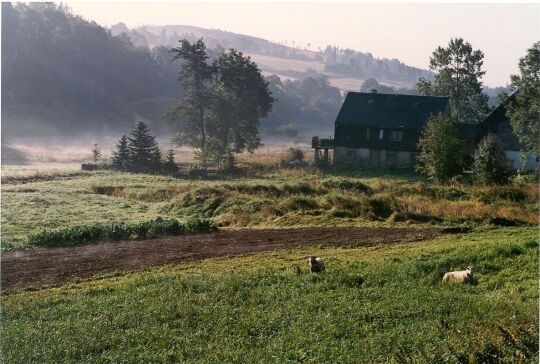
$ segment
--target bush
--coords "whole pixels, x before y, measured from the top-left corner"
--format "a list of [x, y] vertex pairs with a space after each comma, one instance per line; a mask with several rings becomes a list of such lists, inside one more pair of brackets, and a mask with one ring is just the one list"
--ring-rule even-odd
[[475, 165], [476, 171], [475, 178], [477, 182], [486, 184], [491, 183], [507, 183], [510, 174], [504, 164], [505, 156], [500, 140], [498, 137], [490, 133], [482, 139], [479, 145], [479, 151], [477, 155], [475, 155]]
[[370, 210], [376, 218], [388, 218], [392, 214], [393, 210], [392, 206], [393, 202], [391, 197], [381, 194], [379, 194], [369, 199]]
[[184, 233], [203, 233], [217, 230], [217, 227], [212, 220], [204, 219], [191, 219], [184, 223], [182, 223], [175, 219], [170, 219], [166, 220], [159, 217], [153, 220], [134, 224], [115, 223], [104, 225], [91, 225], [71, 227], [58, 230], [45, 230], [41, 232], [29, 235], [25, 240], [26, 246], [65, 246], [76, 245], [103, 240], [114, 240], [141, 239], [166, 235], [180, 235]]
[[489, 204], [499, 201], [503, 201], [522, 202], [527, 199], [527, 193], [521, 189], [516, 187], [502, 187], [497, 186], [486, 189], [488, 190], [481, 191], [478, 200], [481, 202]]
[[418, 146], [421, 152], [418, 158], [419, 164], [416, 169], [426, 175], [440, 181], [445, 181], [459, 174], [462, 170], [462, 148], [463, 144], [457, 135], [457, 131], [449, 116], [441, 113], [429, 119], [423, 131], [419, 141]]
[[296, 161], [300, 161], [300, 162], [304, 161], [305, 156], [303, 150], [296, 148], [291, 147], [286, 150], [284, 158], [284, 161], [288, 163], [291, 162]]

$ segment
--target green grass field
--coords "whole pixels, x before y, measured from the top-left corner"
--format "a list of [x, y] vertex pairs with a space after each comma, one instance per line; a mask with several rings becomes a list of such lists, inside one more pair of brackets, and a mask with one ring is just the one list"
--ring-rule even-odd
[[[302, 249], [235, 258], [175, 264], [131, 274], [115, 274], [41, 290], [25, 291], [3, 297], [2, 340], [4, 363], [53, 362], [317, 362], [533, 363], [538, 361], [538, 240], [536, 228], [495, 228], [459, 236], [441, 237], [432, 241], [387, 247], [348, 249]], [[477, 264], [477, 285], [441, 284], [440, 279], [445, 271], [464, 267], [471, 263]], [[327, 259], [327, 271], [319, 275], [310, 275], [304, 255], [314, 253]]]
[[[241, 257], [177, 263], [133, 273], [116, 273], [42, 289], [30, 289], [2, 295], [2, 356], [5, 363], [110, 362], [303, 362], [534, 363], [538, 358], [538, 185], [520, 183], [507, 186], [478, 186], [463, 184], [437, 185], [409, 176], [335, 176], [300, 170], [270, 171], [253, 177], [218, 181], [192, 181], [159, 176], [122, 174], [110, 172], [75, 172], [5, 178], [2, 187], [2, 243], [23, 242], [29, 234], [68, 227], [116, 222], [138, 223], [160, 217], [183, 219], [193, 217], [210, 218], [222, 228], [312, 226], [469, 226], [475, 229], [469, 234], [443, 236], [431, 241], [369, 248], [305, 248]], [[445, 271], [461, 269], [472, 263], [478, 268], [476, 285], [440, 284]], [[317, 254], [327, 261], [327, 271], [318, 275], [309, 274], [305, 255]]]
[[405, 224], [432, 225], [504, 226], [536, 225], [538, 221], [538, 186], [527, 184], [509, 186], [479, 187], [464, 184], [438, 185], [414, 180], [410, 177], [396, 176], [370, 177], [336, 176], [300, 170], [284, 170], [262, 174], [255, 177], [216, 181], [197, 181], [149, 175], [134, 175], [110, 172], [74, 173], [5, 179], [2, 188], [2, 231], [4, 243], [21, 240], [30, 234], [48, 230], [82, 225], [112, 223], [136, 223], [151, 220], [157, 217], [185, 219], [192, 217], [211, 218], [222, 227], [236, 228], [251, 227], [332, 226], [355, 226], [374, 225], [397, 226]]

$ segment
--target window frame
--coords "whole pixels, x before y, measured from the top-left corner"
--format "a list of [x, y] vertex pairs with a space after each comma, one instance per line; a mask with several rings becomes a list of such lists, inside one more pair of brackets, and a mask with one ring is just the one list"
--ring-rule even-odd
[[[398, 142], [403, 140], [403, 136], [404, 136], [403, 130], [392, 130], [390, 134], [390, 140], [393, 141]], [[399, 135], [399, 138], [394, 138], [395, 133], [396, 134]]]

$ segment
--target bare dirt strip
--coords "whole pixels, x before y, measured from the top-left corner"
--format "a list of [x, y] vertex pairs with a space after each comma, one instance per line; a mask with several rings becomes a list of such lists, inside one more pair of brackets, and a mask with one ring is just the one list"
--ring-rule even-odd
[[442, 234], [460, 232], [460, 230], [400, 228], [369, 228], [308, 228], [286, 229], [258, 229], [227, 231], [205, 234], [188, 235], [138, 241], [111, 242], [89, 245], [29, 250], [3, 253], [1, 264], [1, 287], [3, 291], [13, 291], [32, 286], [43, 286], [61, 283], [74, 278], [85, 278], [98, 274], [116, 271], [134, 271], [149, 267], [167, 263], [216, 257], [233, 256], [299, 247], [318, 246], [349, 247], [372, 246], [382, 244], [391, 244], [431, 239]]

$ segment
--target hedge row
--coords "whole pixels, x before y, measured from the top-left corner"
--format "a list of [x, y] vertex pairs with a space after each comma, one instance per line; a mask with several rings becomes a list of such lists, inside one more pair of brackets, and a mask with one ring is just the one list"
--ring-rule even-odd
[[112, 240], [143, 239], [156, 237], [164, 235], [179, 235], [187, 233], [201, 233], [214, 231], [218, 229], [213, 221], [209, 219], [190, 219], [183, 223], [175, 219], [164, 219], [159, 217], [153, 220], [134, 224], [116, 223], [102, 225], [98, 224], [94, 225], [87, 225], [71, 227], [57, 230], [47, 230], [29, 235], [24, 241], [16, 243], [19, 246], [29, 247], [44, 246], [65, 246], [78, 245], [97, 241]]

